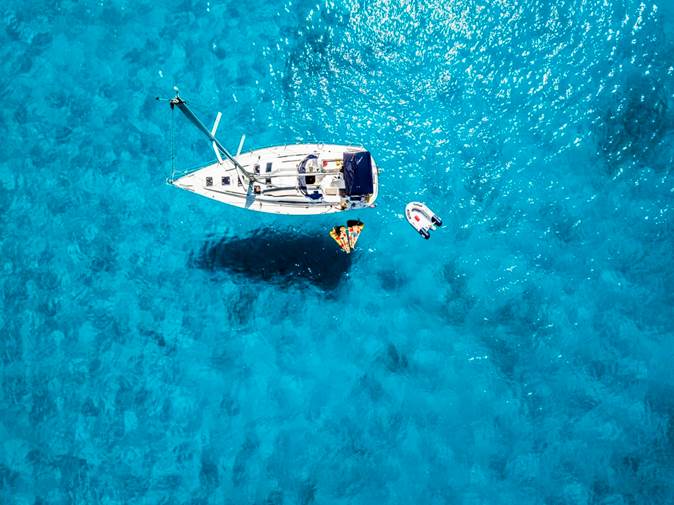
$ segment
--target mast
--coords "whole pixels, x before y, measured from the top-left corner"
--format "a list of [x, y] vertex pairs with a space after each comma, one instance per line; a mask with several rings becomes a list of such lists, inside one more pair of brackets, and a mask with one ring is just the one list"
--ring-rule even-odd
[[231, 161], [244, 177], [250, 181], [257, 181], [255, 175], [246, 170], [224, 147], [217, 139], [215, 136], [215, 131], [211, 132], [206, 127], [188, 107], [185, 101], [177, 95], [169, 101], [171, 108], [177, 107], [198, 129], [204, 133], [224, 156]]

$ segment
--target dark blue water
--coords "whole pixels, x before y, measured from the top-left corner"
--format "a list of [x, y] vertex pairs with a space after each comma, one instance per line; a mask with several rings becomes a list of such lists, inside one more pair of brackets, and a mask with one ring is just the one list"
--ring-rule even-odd
[[[212, 504], [674, 504], [674, 175], [674, 4], [626, 0], [359, 2], [115, 2], [6, 2], [0, 9], [0, 134], [0, 503]], [[169, 186], [171, 114], [154, 96], [170, 97], [176, 84], [207, 123], [222, 109], [221, 141], [233, 149], [246, 132], [248, 149], [293, 142], [359, 143], [369, 148], [382, 168], [379, 207], [353, 216], [367, 223], [354, 256], [341, 255], [326, 233], [333, 220], [269, 217], [227, 207]], [[213, 152], [183, 118], [176, 117], [176, 164], [182, 168], [209, 161]], [[424, 242], [401, 216], [409, 200], [423, 200], [443, 217], [446, 227]]]

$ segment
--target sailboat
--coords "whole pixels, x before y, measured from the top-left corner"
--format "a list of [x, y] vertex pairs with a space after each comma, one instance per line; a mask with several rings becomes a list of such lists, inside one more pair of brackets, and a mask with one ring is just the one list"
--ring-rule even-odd
[[190, 171], [167, 181], [174, 186], [231, 205], [255, 211], [277, 214], [296, 215], [328, 214], [362, 208], [373, 207], [378, 194], [378, 168], [369, 151], [357, 146], [329, 144], [301, 144], [270, 147], [241, 153], [246, 135], [241, 138], [236, 155], [232, 155], [215, 137], [223, 113], [217, 112], [213, 127], [209, 130], [188, 106], [187, 102], [177, 95], [168, 101], [172, 110], [177, 108], [209, 139], [217, 159], [214, 163]]

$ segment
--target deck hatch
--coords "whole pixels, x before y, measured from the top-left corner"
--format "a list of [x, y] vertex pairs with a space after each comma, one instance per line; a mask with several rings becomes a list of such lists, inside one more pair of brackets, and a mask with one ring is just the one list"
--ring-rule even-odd
[[[265, 172], [267, 173], [271, 173], [272, 171], [272, 162], [267, 162]], [[271, 177], [267, 177], [264, 182], [268, 185], [272, 185], [272, 181]]]

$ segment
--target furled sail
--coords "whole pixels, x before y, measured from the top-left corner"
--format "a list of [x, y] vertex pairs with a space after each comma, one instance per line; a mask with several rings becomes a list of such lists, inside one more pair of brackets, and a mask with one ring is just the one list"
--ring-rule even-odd
[[220, 119], [220, 114], [216, 120], [216, 123], [212, 132], [205, 126], [189, 108], [184, 100], [179, 96], [177, 95], [169, 101], [171, 108], [177, 107], [199, 130], [203, 132], [220, 152], [230, 160], [243, 176], [251, 182], [257, 180], [255, 175], [246, 170], [224, 147], [217, 139], [215, 136], [215, 132]]

